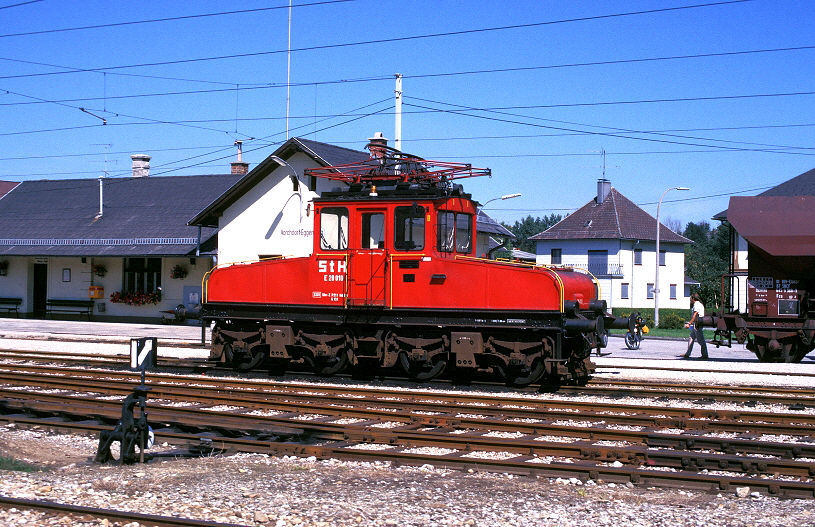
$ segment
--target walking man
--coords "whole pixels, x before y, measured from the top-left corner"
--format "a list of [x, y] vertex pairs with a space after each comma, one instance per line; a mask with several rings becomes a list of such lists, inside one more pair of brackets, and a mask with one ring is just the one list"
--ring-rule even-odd
[[698, 293], [693, 293], [690, 298], [691, 308], [692, 312], [690, 321], [685, 324], [685, 328], [689, 328], [691, 331], [687, 352], [683, 355], [683, 358], [690, 358], [691, 353], [693, 346], [694, 340], [698, 341], [700, 345], [702, 360], [708, 360], [708, 355], [707, 348], [702, 329], [698, 323], [699, 318], [705, 316], [705, 309]]

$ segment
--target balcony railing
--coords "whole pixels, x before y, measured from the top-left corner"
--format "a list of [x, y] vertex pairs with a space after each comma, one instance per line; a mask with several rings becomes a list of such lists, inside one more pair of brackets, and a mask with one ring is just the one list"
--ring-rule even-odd
[[611, 278], [618, 277], [623, 277], [623, 265], [619, 264], [597, 264], [575, 263], [565, 263], [564, 266], [572, 267], [586, 270], [593, 275], [597, 277]]

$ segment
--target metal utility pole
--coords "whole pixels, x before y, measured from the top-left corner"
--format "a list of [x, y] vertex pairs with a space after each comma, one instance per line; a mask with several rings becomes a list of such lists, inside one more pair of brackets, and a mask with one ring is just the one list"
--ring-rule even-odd
[[288, 31], [287, 54], [287, 81], [286, 104], [286, 139], [290, 138], [289, 137], [290, 95], [291, 83], [291, 33], [292, 11], [292, 0], [289, 0], [288, 13]]
[[401, 151], [402, 123], [402, 79], [403, 75], [398, 72], [395, 76], [396, 80], [394, 94], [395, 92], [395, 123], [394, 146], [396, 149]]

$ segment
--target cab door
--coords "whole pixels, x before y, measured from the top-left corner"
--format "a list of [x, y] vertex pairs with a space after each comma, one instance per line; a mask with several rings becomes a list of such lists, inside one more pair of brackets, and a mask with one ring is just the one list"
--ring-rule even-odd
[[379, 210], [366, 210], [358, 211], [358, 222], [361, 239], [358, 248], [349, 249], [349, 281], [348, 304], [354, 306], [378, 306], [383, 307], [387, 305], [387, 296], [388, 252], [386, 248], [386, 209]]

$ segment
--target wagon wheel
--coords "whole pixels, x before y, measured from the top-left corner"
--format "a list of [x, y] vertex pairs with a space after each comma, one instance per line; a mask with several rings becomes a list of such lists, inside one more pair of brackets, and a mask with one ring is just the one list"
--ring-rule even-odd
[[635, 350], [639, 349], [641, 341], [633, 333], [629, 332], [625, 334], [625, 343], [628, 349]]
[[792, 343], [782, 345], [782, 349], [780, 353], [780, 361], [786, 363], [797, 363], [801, 361], [806, 354], [807, 348], [801, 345], [796, 341], [790, 342]]
[[426, 365], [417, 365], [411, 362], [405, 353], [400, 353], [399, 356], [400, 364], [411, 380], [418, 381], [424, 381], [431, 380], [439, 376], [445, 369], [447, 361], [443, 359], [437, 360], [430, 368]]
[[543, 375], [545, 371], [544, 361], [538, 360], [533, 365], [531, 369], [516, 367], [499, 366], [498, 370], [505, 379], [507, 386], [516, 387], [525, 387], [539, 380]]

